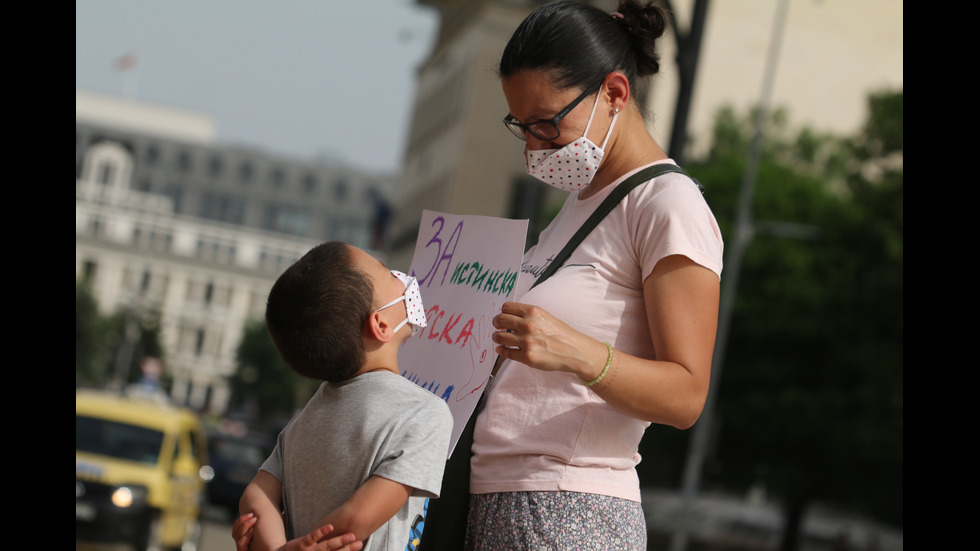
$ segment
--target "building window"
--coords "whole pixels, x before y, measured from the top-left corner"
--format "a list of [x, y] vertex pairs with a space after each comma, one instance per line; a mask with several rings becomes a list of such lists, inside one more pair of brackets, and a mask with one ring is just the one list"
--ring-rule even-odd
[[289, 209], [283, 212], [281, 223], [282, 231], [293, 235], [302, 236], [308, 236], [311, 219], [309, 212], [304, 209]]
[[155, 230], [151, 230], [149, 236], [149, 247], [155, 251], [169, 251], [172, 243], [172, 235], [169, 233]]
[[309, 211], [305, 209], [290, 207], [282, 207], [271, 205], [266, 208], [265, 225], [265, 229], [272, 231], [285, 233], [300, 236], [305, 236], [309, 235], [311, 221], [311, 217]]
[[108, 162], [103, 162], [99, 167], [97, 175], [97, 182], [106, 185], [112, 183], [113, 179], [114, 167], [112, 163]]
[[188, 151], [179, 151], [177, 159], [177, 165], [179, 169], [185, 172], [191, 170], [191, 157]]
[[117, 201], [121, 192], [131, 185], [133, 162], [130, 152], [120, 144], [112, 141], [102, 141], [91, 146], [86, 152], [83, 162], [81, 180], [97, 183], [98, 193], [103, 194], [103, 197], [92, 197], [97, 200]]
[[270, 205], [266, 207], [265, 219], [263, 227], [267, 230], [273, 231], [277, 231], [277, 225], [279, 212], [279, 208], [273, 205]]
[[233, 200], [229, 215], [226, 220], [235, 224], [242, 224], [244, 220], [245, 210], [245, 200], [240, 197]]
[[204, 218], [211, 218], [214, 216], [213, 212], [215, 209], [215, 198], [211, 192], [204, 193], [202, 198], [201, 205], [200, 216]]
[[215, 156], [210, 159], [209, 166], [209, 171], [212, 177], [218, 177], [222, 174], [223, 167], [222, 158]]
[[181, 204], [183, 192], [183, 187], [178, 183], [172, 182], [165, 188], [164, 193], [166, 196], [170, 197], [173, 203], [174, 213], [181, 213]]
[[196, 331], [195, 346], [195, 355], [200, 356], [203, 350], [205, 335], [204, 329], [199, 329]]
[[83, 263], [82, 273], [82, 277], [84, 281], [89, 282], [93, 281], [97, 270], [97, 265], [95, 261], [91, 260], [85, 260]]
[[153, 165], [159, 160], [159, 149], [155, 146], [152, 145], [147, 148], [145, 155], [145, 159], [148, 165]]
[[345, 200], [348, 194], [348, 186], [346, 181], [342, 180], [337, 180], [334, 185], [334, 192], [335, 198], [339, 201]]
[[285, 181], [285, 175], [281, 168], [276, 168], [271, 171], [270, 176], [270, 181], [274, 187], [281, 187]]
[[303, 187], [304, 191], [308, 194], [314, 193], [316, 189], [317, 183], [315, 176], [311, 174], [309, 174], [304, 177], [303, 183]]
[[253, 166], [249, 163], [244, 163], [240, 165], [239, 172], [240, 178], [243, 183], [248, 183], [252, 181], [254, 171]]

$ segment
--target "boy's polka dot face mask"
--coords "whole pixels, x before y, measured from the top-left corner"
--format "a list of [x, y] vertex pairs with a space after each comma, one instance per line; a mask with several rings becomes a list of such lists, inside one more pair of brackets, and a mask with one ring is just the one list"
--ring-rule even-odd
[[407, 313], [407, 318], [394, 328], [395, 334], [407, 323], [411, 324], [413, 336], [417, 335], [422, 328], [426, 327], [427, 323], [418, 285], [417, 279], [394, 269], [389, 271], [405, 285], [406, 289], [404, 294], [381, 307], [376, 310], [376, 312], [394, 305], [404, 300]]

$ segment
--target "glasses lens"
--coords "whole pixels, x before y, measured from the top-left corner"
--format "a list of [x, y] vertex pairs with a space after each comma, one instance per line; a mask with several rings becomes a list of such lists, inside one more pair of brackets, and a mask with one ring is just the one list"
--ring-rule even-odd
[[522, 140], [525, 140], [524, 132], [521, 126], [515, 121], [506, 119], [503, 121], [508, 130], [517, 137]]
[[528, 131], [538, 139], [548, 141], [556, 139], [559, 135], [559, 129], [550, 121], [540, 121], [527, 125]]

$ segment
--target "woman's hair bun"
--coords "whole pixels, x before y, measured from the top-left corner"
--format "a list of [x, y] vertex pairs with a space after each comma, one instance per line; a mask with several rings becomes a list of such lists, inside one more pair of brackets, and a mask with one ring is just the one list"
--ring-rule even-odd
[[611, 72], [620, 71], [628, 78], [631, 87], [635, 86], [636, 78], [659, 73], [660, 64], [655, 42], [663, 35], [667, 25], [667, 16], [663, 9], [648, 1], [621, 0], [618, 11], [613, 14], [587, 3], [573, 0], [565, 0], [544, 4], [534, 9], [517, 28], [503, 51], [497, 72], [503, 79], [522, 70], [547, 71], [556, 86], [583, 89], [593, 86]]
[[622, 0], [619, 5], [617, 13], [622, 15], [621, 24], [625, 26], [636, 57], [637, 75], [642, 77], [658, 73], [660, 68], [659, 54], [656, 48], [656, 42], [665, 32], [667, 25], [667, 14], [663, 9], [651, 2], [642, 3], [637, 0]]

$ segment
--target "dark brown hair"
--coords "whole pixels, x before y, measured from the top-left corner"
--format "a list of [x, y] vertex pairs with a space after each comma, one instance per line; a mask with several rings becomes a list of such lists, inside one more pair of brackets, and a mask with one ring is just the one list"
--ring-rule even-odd
[[599, 83], [608, 74], [615, 71], [622, 72], [627, 78], [632, 89], [636, 87], [636, 78], [656, 74], [659, 70], [659, 55], [656, 49], [656, 40], [662, 36], [667, 24], [667, 18], [663, 9], [651, 3], [643, 4], [636, 0], [622, 0], [615, 16], [591, 5], [566, 0], [542, 6], [534, 10], [517, 28], [505, 48], [498, 69], [498, 76], [505, 78], [525, 70], [549, 72], [556, 87], [585, 89]]
[[337, 241], [320, 244], [308, 252], [281, 275], [272, 287], [268, 298], [265, 317], [268, 330], [285, 362], [298, 374], [315, 379], [338, 382], [346, 380], [353, 376], [366, 360], [362, 333], [363, 325], [373, 309], [373, 285], [370, 279], [354, 265], [347, 244]]

